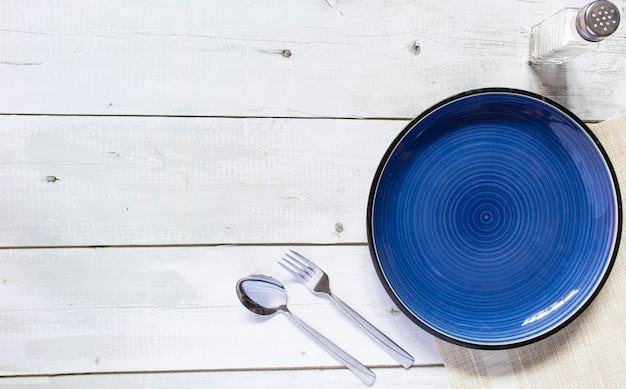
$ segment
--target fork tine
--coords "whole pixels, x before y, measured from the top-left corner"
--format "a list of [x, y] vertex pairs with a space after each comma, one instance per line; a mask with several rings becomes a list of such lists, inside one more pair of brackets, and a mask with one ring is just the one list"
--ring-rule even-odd
[[[308, 265], [305, 261], [302, 261], [297, 258], [296, 258], [288, 253], [285, 253], [285, 255], [290, 261], [294, 267], [298, 268], [305, 272], [311, 276], [317, 272], [316, 267]], [[297, 256], [298, 254], [294, 252]]]
[[286, 253], [285, 256], [281, 257], [284, 264], [289, 266], [291, 269], [300, 274], [306, 279], [310, 278], [316, 273], [308, 267]]
[[295, 250], [290, 250], [290, 252], [297, 256], [300, 261], [298, 262], [302, 263], [312, 270], [316, 271], [320, 268], [311, 261], [302, 255], [297, 252], [293, 251]]
[[[278, 264], [284, 269], [292, 275], [297, 279], [303, 281], [307, 281], [307, 277], [306, 279], [302, 274], [300, 274], [295, 271], [290, 267], [279, 261]], [[283, 258], [282, 258], [283, 260], [285, 259]]]

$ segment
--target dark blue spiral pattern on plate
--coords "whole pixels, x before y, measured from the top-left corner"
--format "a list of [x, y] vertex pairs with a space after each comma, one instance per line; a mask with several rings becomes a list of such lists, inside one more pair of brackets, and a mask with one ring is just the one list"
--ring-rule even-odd
[[472, 347], [501, 348], [525, 344], [545, 336], [563, 326], [588, 304], [608, 275], [617, 245], [621, 212], [617, 187], [609, 162], [582, 122], [556, 104], [529, 93], [511, 90], [488, 90], [472, 92], [453, 98], [432, 109], [411, 123], [392, 145], [380, 166], [373, 184], [368, 211], [368, 231], [370, 246], [379, 275], [391, 296], [407, 315], [429, 331], [447, 340]]

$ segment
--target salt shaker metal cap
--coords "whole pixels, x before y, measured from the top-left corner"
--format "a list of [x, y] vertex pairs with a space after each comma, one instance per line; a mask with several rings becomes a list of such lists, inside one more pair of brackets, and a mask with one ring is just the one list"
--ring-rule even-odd
[[581, 8], [576, 19], [576, 28], [578, 32], [585, 40], [593, 42], [598, 42], [602, 40], [606, 37], [614, 33], [618, 27], [620, 22], [620, 14], [616, 5], [609, 1], [595, 1]]

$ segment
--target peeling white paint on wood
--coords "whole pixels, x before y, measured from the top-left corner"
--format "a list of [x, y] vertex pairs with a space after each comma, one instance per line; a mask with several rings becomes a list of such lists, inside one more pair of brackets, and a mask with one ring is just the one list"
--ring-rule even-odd
[[5, 216], [0, 219], [0, 243], [5, 246], [70, 246], [243, 243], [330, 243], [365, 242], [365, 214], [371, 181], [384, 151], [405, 125], [406, 121], [160, 118], [0, 116], [0, 180], [3, 184], [0, 201]]
[[[317, 117], [413, 117], [435, 102], [464, 90], [492, 86], [515, 87], [538, 92], [561, 102], [586, 119], [602, 119], [625, 111], [626, 31], [623, 26], [594, 53], [557, 68], [528, 67], [528, 32], [532, 26], [564, 7], [585, 4], [585, 0], [540, 2], [514, 1], [492, 3], [395, 0], [367, 2], [349, 1], [273, 1], [268, 3], [245, 0], [222, 2], [154, 0], [149, 2], [120, 0], [101, 2], [81, 1], [13, 0], [0, 3], [0, 82], [6, 92], [0, 93], [0, 113], [110, 114]], [[622, 9], [626, 0], [615, 0]]]
[[[328, 367], [341, 366], [335, 360], [285, 316], [260, 317], [246, 310], [236, 297], [235, 284], [238, 279], [252, 273], [272, 275], [283, 282], [290, 294], [289, 305], [293, 312], [369, 366], [400, 366], [328, 299], [313, 295], [275, 263], [288, 247], [224, 247], [203, 247], [0, 250], [0, 294], [11, 298], [0, 298], [0, 375], [30, 375], [105, 372], [127, 372]], [[441, 360], [431, 336], [398, 312], [378, 280], [366, 246], [297, 247], [297, 250], [317, 262], [329, 274], [334, 292], [414, 356], [416, 365], [440, 364]]]

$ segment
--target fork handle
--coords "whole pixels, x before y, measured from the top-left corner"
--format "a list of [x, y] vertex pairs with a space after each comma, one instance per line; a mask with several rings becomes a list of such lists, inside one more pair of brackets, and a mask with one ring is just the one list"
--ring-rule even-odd
[[330, 296], [336, 304], [340, 307], [359, 324], [396, 360], [406, 369], [412, 366], [414, 360], [412, 356], [385, 335], [335, 295], [330, 292]]
[[372, 386], [376, 379], [376, 375], [368, 368], [349, 354], [311, 327], [292, 313], [287, 311], [292, 320], [297, 324], [306, 332], [316, 340], [329, 352], [342, 363], [360, 379], [367, 385]]

